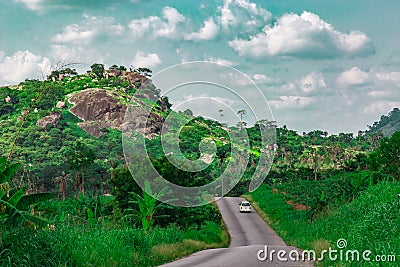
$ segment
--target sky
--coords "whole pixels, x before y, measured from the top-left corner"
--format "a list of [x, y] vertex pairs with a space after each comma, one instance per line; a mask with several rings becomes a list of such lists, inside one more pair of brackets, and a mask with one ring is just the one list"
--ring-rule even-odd
[[[48, 73], [60, 62], [76, 62], [75, 68], [82, 72], [88, 70], [93, 63], [101, 63], [108, 67], [114, 64], [130, 67], [149, 67], [156, 73], [174, 65], [194, 61], [203, 61], [226, 65], [225, 70], [213, 74], [235, 89], [250, 107], [244, 120], [263, 119], [263, 114], [253, 119], [250, 110], [266, 110], [267, 102], [259, 100], [265, 97], [274, 117], [280, 127], [284, 125], [299, 132], [319, 129], [334, 133], [363, 130], [395, 107], [400, 107], [400, 15], [400, 1], [392, 0], [377, 1], [373, 0], [271, 0], [267, 1], [247, 0], [184, 1], [178, 0], [85, 0], [11, 0], [0, 2], [0, 86], [16, 84], [28, 78], [39, 78]], [[192, 102], [191, 108], [195, 114], [219, 119], [218, 109], [224, 109], [227, 114], [229, 108], [235, 113], [235, 109], [246, 108], [228, 94], [222, 94], [208, 85], [196, 85], [170, 97], [175, 107], [188, 108], [183, 102]], [[213, 100], [213, 103], [202, 103], [191, 100], [198, 98]], [[225, 114], [224, 119], [231, 123], [237, 118]], [[270, 119], [270, 113], [264, 117]]]

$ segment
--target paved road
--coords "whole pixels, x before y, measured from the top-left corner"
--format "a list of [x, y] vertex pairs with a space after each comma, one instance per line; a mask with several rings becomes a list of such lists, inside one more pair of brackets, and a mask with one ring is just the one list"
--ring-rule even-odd
[[[229, 248], [213, 249], [201, 251], [179, 260], [168, 264], [162, 265], [162, 267], [218, 267], [228, 266], [230, 267], [287, 266], [313, 266], [310, 262], [296, 261], [290, 261], [289, 251], [296, 250], [301, 256], [301, 252], [297, 249], [286, 245], [284, 241], [268, 226], [254, 210], [250, 213], [240, 213], [238, 204], [245, 199], [237, 198], [224, 197], [219, 199], [217, 203], [222, 215], [231, 237], [231, 242]], [[286, 251], [286, 255], [282, 255], [283, 258], [287, 258], [287, 261], [278, 261], [277, 252], [273, 253], [273, 262], [270, 256], [273, 250], [278, 251], [282, 250]], [[265, 257], [265, 245], [267, 245], [268, 251], [268, 257], [265, 261], [258, 260], [257, 253], [261, 258]], [[295, 256], [296, 252], [291, 252], [290, 255]]]

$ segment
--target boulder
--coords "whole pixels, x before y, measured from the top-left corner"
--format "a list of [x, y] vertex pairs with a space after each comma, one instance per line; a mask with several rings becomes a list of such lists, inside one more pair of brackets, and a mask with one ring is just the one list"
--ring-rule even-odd
[[48, 116], [42, 118], [37, 121], [36, 125], [43, 128], [47, 130], [50, 126], [57, 127], [61, 119], [61, 113], [57, 112], [50, 112], [52, 113]]
[[60, 101], [56, 104], [56, 108], [60, 109], [65, 108], [66, 104], [65, 102], [61, 101]]

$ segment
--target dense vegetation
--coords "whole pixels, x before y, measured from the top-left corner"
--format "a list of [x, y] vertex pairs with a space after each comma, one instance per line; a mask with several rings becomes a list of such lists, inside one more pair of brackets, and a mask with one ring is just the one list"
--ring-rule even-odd
[[[371, 250], [373, 262], [343, 260], [341, 264], [346, 265], [379, 266], [395, 266], [394, 257], [390, 261], [378, 263], [375, 259], [376, 255], [390, 257], [394, 255], [398, 261], [400, 246], [400, 219], [399, 215], [400, 201], [398, 195], [400, 191], [400, 164], [399, 160], [400, 150], [400, 131], [389, 137], [382, 138], [379, 145], [375, 150], [344, 164], [345, 168], [327, 173], [321, 172], [319, 177], [327, 176], [318, 180], [311, 180], [298, 179], [294, 177], [291, 169], [287, 172], [290, 178], [273, 181], [252, 193], [248, 198], [256, 202], [255, 205], [274, 229], [290, 244], [305, 249], [312, 249], [318, 253], [330, 247], [337, 248], [336, 240], [345, 239], [348, 245], [345, 249], [362, 251]], [[326, 266], [337, 265], [337, 261], [331, 262], [326, 258], [320, 265]]]
[[[145, 141], [149, 157], [157, 171], [171, 182], [184, 186], [198, 186], [206, 184], [220, 176], [232, 158], [230, 154], [231, 144], [225, 125], [199, 117], [195, 118], [190, 110], [174, 113], [167, 99], [159, 97], [159, 90], [151, 86], [141, 89], [141, 81], [127, 79], [124, 73], [140, 74], [142, 78], [151, 76], [151, 70], [140, 68], [128, 73], [126, 67], [113, 65], [107, 71], [102, 64], [93, 64], [85, 75], [68, 68], [53, 71], [46, 81], [27, 80], [18, 85], [0, 88], [0, 181], [0, 265], [9, 266], [89, 266], [151, 266], [177, 258], [208, 247], [226, 246], [228, 241], [218, 209], [212, 205], [194, 208], [179, 208], [161, 204], [140, 189], [126, 168], [121, 140], [121, 131], [114, 128], [102, 128], [100, 137], [93, 137], [78, 125], [82, 121], [68, 110], [74, 105], [67, 101], [75, 94], [91, 88], [100, 88], [117, 94], [119, 102], [126, 104], [140, 95], [148, 97], [138, 102], [144, 105], [155, 105], [152, 111], [155, 133]], [[389, 252], [390, 248], [399, 244], [398, 217], [394, 218], [393, 196], [399, 189], [400, 143], [399, 128], [399, 109], [394, 109], [388, 116], [384, 116], [367, 131], [360, 131], [357, 137], [345, 132], [335, 135], [319, 130], [300, 134], [286, 127], [276, 128], [277, 140], [273, 165], [264, 185], [252, 195], [271, 218], [271, 223], [288, 242], [303, 248], [309, 248], [321, 243], [331, 245], [341, 233], [342, 225], [349, 224], [356, 226], [346, 228], [343, 237], [353, 244], [360, 238], [360, 248], [366, 247], [374, 240], [378, 252]], [[180, 131], [179, 146], [186, 158], [196, 159], [200, 158], [199, 143], [209, 139], [215, 143], [217, 151], [208, 168], [196, 173], [183, 171], [173, 166], [168, 160], [162, 148], [157, 121], [172, 113], [179, 120], [191, 119]], [[249, 181], [256, 168], [262, 149], [260, 131], [261, 123], [246, 128], [250, 140], [249, 161], [243, 178], [229, 194], [236, 196], [246, 193]], [[58, 124], [43, 128], [37, 125], [38, 120], [55, 113], [62, 115]], [[393, 237], [394, 243], [373, 233], [377, 226]], [[241, 118], [238, 128], [245, 127], [246, 111], [237, 111]], [[373, 209], [366, 209], [372, 197], [376, 204]], [[384, 214], [389, 209], [389, 214], [382, 222], [376, 223]], [[141, 159], [136, 159], [137, 170], [140, 171]], [[325, 227], [335, 230], [323, 235]], [[57, 107], [60, 101], [66, 102], [65, 107]], [[359, 236], [367, 231], [365, 237]]]
[[[103, 128], [101, 137], [95, 137], [82, 130], [79, 124], [82, 120], [73, 115], [69, 110], [73, 105], [67, 100], [76, 93], [86, 89], [98, 88], [117, 93], [121, 102], [125, 104], [137, 93], [151, 95], [156, 95], [160, 92], [154, 88], [139, 90], [140, 84], [128, 80], [122, 76], [105, 77], [107, 73], [101, 64], [94, 64], [89, 72], [81, 75], [70, 69], [54, 71], [46, 81], [28, 80], [18, 85], [1, 88], [0, 93], [1, 154], [0, 207], [0, 244], [1, 266], [111, 266], [151, 266], [163, 263], [205, 248], [226, 246], [228, 241], [220, 214], [214, 205], [188, 209], [173, 207], [159, 203], [139, 188], [126, 168], [121, 144], [121, 131], [113, 128]], [[159, 146], [160, 138], [147, 139], [148, 149], [155, 166], [159, 166], [160, 172], [186, 186], [196, 185], [211, 180], [214, 169], [221, 169], [215, 164], [201, 176], [172, 169], [163, 156]], [[213, 131], [221, 132], [220, 127], [212, 122], [200, 118], [192, 123], [197, 129], [195, 137], [189, 134], [182, 139], [186, 144], [186, 156], [195, 157], [196, 149], [192, 149], [205, 135], [210, 136]], [[164, 117], [171, 111], [160, 110], [161, 103], [169, 109], [168, 99], [148, 98], [143, 101], [156, 106], [152, 113]], [[37, 125], [38, 120], [53, 113], [57, 112], [62, 115], [59, 123], [45, 128]], [[150, 77], [151, 70], [139, 69], [132, 72]], [[126, 72], [125, 68], [112, 66], [109, 71]], [[55, 107], [60, 100], [66, 102], [66, 107]], [[183, 117], [187, 114], [176, 114]]]

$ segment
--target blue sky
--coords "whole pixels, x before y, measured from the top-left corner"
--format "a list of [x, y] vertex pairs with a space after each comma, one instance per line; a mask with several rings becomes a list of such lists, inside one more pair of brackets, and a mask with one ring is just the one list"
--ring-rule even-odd
[[[244, 73], [256, 83], [268, 100], [275, 118], [280, 126], [285, 125], [300, 132], [321, 128], [331, 133], [346, 132], [356, 132], [396, 107], [400, 107], [400, 30], [399, 1], [391, 0], [377, 1], [357, 0], [353, 1], [335, 0], [275, 0], [267, 1], [245, 0], [191, 1], [165, 0], [117, 0], [113, 1], [103, 0], [12, 0], [0, 2], [0, 85], [16, 84], [27, 78], [38, 78], [42, 73], [47, 73], [58, 61], [79, 62], [76, 68], [81, 71], [87, 70], [92, 63], [99, 62], [109, 66], [113, 64], [137, 67], [147, 66], [156, 72], [175, 64], [192, 61], [202, 61], [219, 62], [233, 67]], [[192, 108], [199, 115], [213, 109], [217, 115], [218, 106], [200, 105]], [[234, 74], [223, 76], [239, 86], [246, 87]], [[247, 87], [249, 100], [255, 106], [264, 104], [252, 98], [251, 87]], [[212, 98], [212, 89], [197, 94]], [[187, 97], [193, 97], [193, 91]]]

